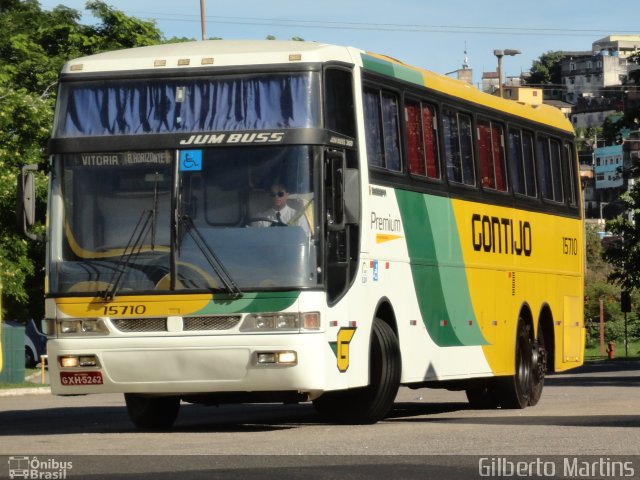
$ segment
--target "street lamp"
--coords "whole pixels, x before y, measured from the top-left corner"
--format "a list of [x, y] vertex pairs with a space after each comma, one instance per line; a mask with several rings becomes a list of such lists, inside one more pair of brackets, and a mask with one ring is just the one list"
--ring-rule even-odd
[[502, 50], [494, 50], [494, 54], [498, 60], [498, 85], [499, 95], [501, 99], [503, 97], [502, 76], [502, 57], [506, 55], [509, 56], [514, 56], [521, 53], [521, 50], [509, 49]]

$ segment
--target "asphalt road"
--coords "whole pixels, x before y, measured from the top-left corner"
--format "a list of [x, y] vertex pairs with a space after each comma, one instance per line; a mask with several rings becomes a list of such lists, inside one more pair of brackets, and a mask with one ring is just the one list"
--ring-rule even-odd
[[[602, 362], [586, 366], [570, 373], [548, 377], [542, 399], [536, 407], [520, 410], [471, 410], [463, 392], [401, 388], [391, 417], [375, 425], [355, 426], [323, 424], [311, 405], [255, 405], [208, 407], [184, 404], [174, 428], [165, 432], [137, 432], [129, 422], [121, 395], [58, 397], [32, 394], [0, 397], [0, 453], [10, 465], [16, 466], [16, 457], [39, 458], [33, 465], [42, 469], [59, 467], [65, 459], [75, 463], [75, 470], [68, 469], [67, 478], [117, 478], [127, 473], [145, 478], [184, 478], [223, 478], [384, 478], [390, 475], [402, 478], [451, 478], [479, 478], [479, 458], [489, 458], [484, 462], [495, 469], [501, 461], [522, 458], [530, 462], [540, 457], [555, 465], [556, 478], [575, 478], [560, 475], [563, 462], [576, 460], [611, 470], [611, 462], [631, 461], [621, 473], [633, 473], [633, 478], [640, 478], [640, 363]], [[0, 478], [8, 478], [9, 470], [0, 455]], [[569, 474], [577, 473], [575, 462]]]

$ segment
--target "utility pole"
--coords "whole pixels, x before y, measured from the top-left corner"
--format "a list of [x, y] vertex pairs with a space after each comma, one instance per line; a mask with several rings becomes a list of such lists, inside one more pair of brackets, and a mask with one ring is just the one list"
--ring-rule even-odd
[[202, 40], [206, 40], [206, 31], [205, 10], [205, 0], [200, 0], [200, 6], [201, 26], [201, 30]]

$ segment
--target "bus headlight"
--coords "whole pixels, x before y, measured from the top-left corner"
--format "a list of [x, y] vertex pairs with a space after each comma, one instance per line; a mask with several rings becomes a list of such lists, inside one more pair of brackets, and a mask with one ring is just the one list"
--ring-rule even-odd
[[306, 312], [304, 313], [271, 313], [249, 314], [246, 316], [240, 327], [240, 332], [260, 332], [277, 331], [296, 332], [310, 330], [319, 330], [321, 325], [320, 322], [320, 314], [317, 312]]
[[58, 333], [62, 335], [104, 335], [109, 333], [109, 331], [102, 319], [98, 318], [99, 319], [66, 319], [58, 321]]
[[82, 321], [75, 319], [71, 320], [64, 320], [59, 322], [59, 334], [76, 334], [82, 332]]
[[265, 313], [261, 314], [250, 314], [246, 316], [240, 328], [240, 331], [297, 331], [299, 328], [299, 323], [298, 314], [294, 313]]

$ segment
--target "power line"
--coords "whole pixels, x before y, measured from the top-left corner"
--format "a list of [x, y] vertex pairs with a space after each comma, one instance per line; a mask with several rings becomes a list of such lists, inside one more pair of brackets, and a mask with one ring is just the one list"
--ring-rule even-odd
[[[414, 33], [418, 32], [427, 33], [440, 33], [489, 34], [494, 35], [498, 34], [519, 36], [534, 35], [565, 37], [584, 37], [602, 34], [608, 35], [613, 31], [619, 34], [634, 34], [639, 32], [615, 29], [579, 29], [523, 27], [444, 25], [410, 24], [387, 23], [324, 21], [278, 18], [211, 16], [207, 17], [207, 23], [238, 25], [327, 29], [357, 30], [368, 31], [386, 31]], [[150, 19], [160, 20], [168, 22], [200, 22], [199, 15], [183, 14], [160, 14], [149, 12], [128, 12], [128, 14], [149, 16]]]

